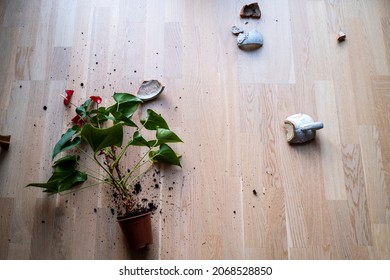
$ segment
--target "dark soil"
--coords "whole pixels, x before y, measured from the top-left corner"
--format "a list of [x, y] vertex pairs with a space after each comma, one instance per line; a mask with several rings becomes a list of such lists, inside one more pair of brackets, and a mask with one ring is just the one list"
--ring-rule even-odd
[[142, 191], [142, 187], [140, 183], [138, 183], [140, 182], [136, 183], [134, 187], [134, 192], [132, 192], [136, 195], [137, 195]]

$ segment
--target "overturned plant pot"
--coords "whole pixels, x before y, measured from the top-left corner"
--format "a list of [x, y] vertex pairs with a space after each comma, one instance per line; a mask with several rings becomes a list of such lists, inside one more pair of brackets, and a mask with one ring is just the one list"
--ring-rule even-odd
[[141, 249], [153, 243], [152, 229], [151, 224], [151, 212], [146, 213], [135, 216], [126, 218], [118, 218], [118, 222], [126, 238], [128, 245], [129, 249]]

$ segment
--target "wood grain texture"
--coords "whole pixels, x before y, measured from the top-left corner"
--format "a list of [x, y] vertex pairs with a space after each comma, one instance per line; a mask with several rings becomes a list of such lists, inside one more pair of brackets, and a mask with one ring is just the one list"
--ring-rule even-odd
[[359, 126], [359, 133], [362, 151], [363, 165], [365, 176], [367, 192], [367, 197], [369, 205], [371, 222], [379, 224], [389, 223], [390, 213], [389, 200], [387, 194], [387, 189], [385, 179], [384, 169], [382, 161], [381, 150], [377, 128], [374, 126]]
[[[390, 259], [390, 128], [390, 2], [386, 0], [359, 1], [297, 0], [258, 1], [262, 11], [262, 19], [241, 19], [238, 12], [247, 1], [191, 1], [57, 0], [3, 0], [0, 6], [0, 135], [11, 135], [10, 150], [0, 150], [0, 259]], [[182, 155], [182, 168], [156, 166], [141, 179], [143, 196], [158, 207], [152, 217], [154, 243], [145, 250], [135, 252], [127, 249], [125, 239], [116, 221], [111, 192], [108, 187], [91, 180], [82, 190], [61, 195], [48, 195], [35, 188], [23, 188], [30, 182], [45, 181], [51, 175], [51, 150], [74, 115], [74, 109], [64, 107], [60, 94], [66, 89], [74, 89], [73, 103], [78, 104], [91, 95], [101, 95], [105, 106], [114, 92], [136, 92], [143, 80], [158, 79], [166, 86], [164, 92], [157, 100], [144, 104], [134, 117], [138, 119], [145, 115], [148, 108], [159, 111], [184, 142], [176, 148]], [[296, 113], [305, 113], [324, 123], [324, 129], [318, 131], [316, 139], [303, 145], [288, 145], [283, 123], [286, 117]], [[240, 50], [230, 30], [232, 25], [242, 26], [247, 32], [256, 27], [264, 35], [264, 47], [252, 52]], [[126, 155], [126, 166], [142, 151], [138, 148]], [[348, 35], [346, 41], [338, 43], [335, 36], [340, 29]], [[92, 164], [85, 166], [100, 173]]]
[[371, 226], [367, 202], [367, 198], [365, 182], [360, 149], [360, 146], [356, 145], [348, 145], [343, 147], [342, 151], [343, 155], [343, 164], [347, 194], [347, 199], [351, 223], [356, 237], [357, 244], [361, 246], [366, 246], [372, 244], [371, 235]]

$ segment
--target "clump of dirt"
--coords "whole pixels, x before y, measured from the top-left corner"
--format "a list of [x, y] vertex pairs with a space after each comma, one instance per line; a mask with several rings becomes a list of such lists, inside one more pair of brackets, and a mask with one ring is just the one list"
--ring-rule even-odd
[[153, 201], [149, 203], [148, 202], [148, 207], [149, 211], [154, 212], [156, 209], [157, 211], [157, 206]]
[[134, 187], [134, 189], [133, 194], [137, 195], [142, 191], [142, 187], [140, 183], [141, 182], [137, 182]]

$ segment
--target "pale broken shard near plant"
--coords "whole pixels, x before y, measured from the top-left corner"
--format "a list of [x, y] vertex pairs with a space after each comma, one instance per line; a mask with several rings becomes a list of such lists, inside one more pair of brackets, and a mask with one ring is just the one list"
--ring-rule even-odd
[[257, 49], [263, 46], [263, 37], [261, 33], [256, 29], [252, 29], [249, 33], [240, 33], [237, 39], [237, 44], [240, 49], [247, 50], [252, 50]]
[[237, 35], [241, 33], [244, 33], [244, 30], [242, 28], [235, 25], [233, 27], [232, 25], [231, 32], [235, 35]]
[[148, 81], [144, 81], [139, 89], [137, 93], [137, 97], [141, 99], [143, 101], [147, 101], [151, 100], [155, 98], [162, 93], [165, 87], [165, 86], [161, 84], [158, 80], [150, 80]]
[[242, 8], [240, 12], [240, 17], [243, 18], [251, 18], [260, 19], [261, 17], [261, 11], [259, 6], [258, 3], [250, 3], [252, 4], [244, 5]]

